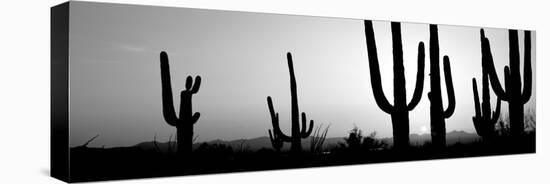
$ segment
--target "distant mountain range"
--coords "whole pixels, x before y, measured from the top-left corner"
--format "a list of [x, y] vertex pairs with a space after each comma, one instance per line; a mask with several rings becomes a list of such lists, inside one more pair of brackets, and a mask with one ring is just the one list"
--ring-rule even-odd
[[[263, 148], [272, 149], [270, 138], [266, 136], [262, 136], [264, 137], [260, 137], [249, 139], [241, 139], [228, 141], [222, 140], [214, 140], [205, 142], [195, 143], [193, 146], [194, 149], [200, 146], [200, 144], [206, 143], [209, 144], [220, 144], [230, 146], [234, 151], [243, 150], [255, 151], [259, 150]], [[473, 133], [469, 133], [464, 131], [454, 131], [447, 133], [447, 145], [453, 145], [459, 143], [466, 144], [474, 142], [479, 140], [480, 138], [477, 134]], [[431, 134], [410, 134], [410, 144], [414, 146], [418, 146], [423, 145], [431, 140]], [[345, 142], [344, 137], [333, 137], [331, 138], [326, 138], [324, 145], [325, 148], [333, 147]], [[145, 142], [137, 144], [131, 147], [138, 147], [145, 150], [157, 149], [153, 141]], [[302, 147], [307, 150], [309, 149], [310, 145], [311, 138], [302, 139]], [[158, 148], [164, 151], [168, 150], [168, 142], [157, 142]], [[378, 138], [383, 142], [389, 145], [393, 145], [393, 140], [390, 136], [389, 138]], [[286, 150], [290, 149], [290, 144], [286, 142], [282, 149]]]

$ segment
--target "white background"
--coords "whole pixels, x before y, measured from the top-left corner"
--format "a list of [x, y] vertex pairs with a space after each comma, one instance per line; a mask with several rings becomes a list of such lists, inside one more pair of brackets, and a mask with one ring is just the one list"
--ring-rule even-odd
[[[323, 1], [315, 0], [198, 0], [194, 1], [162, 0], [105, 0], [101, 2], [113, 2], [244, 11], [384, 20], [430, 23], [507, 28], [532, 29], [536, 30], [537, 66], [537, 84], [537, 154], [409, 162], [323, 168], [225, 174], [116, 181], [111, 183], [258, 183], [266, 184], [277, 183], [425, 183], [548, 183], [550, 167], [550, 147], [548, 143], [550, 132], [545, 124], [549, 118], [548, 114], [548, 90], [545, 79], [550, 76], [542, 69], [547, 69], [548, 55], [543, 51], [548, 50], [550, 23], [547, 19], [549, 6], [542, 1], [520, 0], [512, 1], [502, 0], [488, 1], [472, 0], [450, 1], [425, 0], [379, 1], [375, 2], [340, 0]], [[0, 183], [63, 183], [49, 176], [49, 101], [50, 97], [49, 42], [49, 7], [64, 2], [60, 0], [46, 0], [22, 1], [4, 1], [0, 7], [0, 137]]]

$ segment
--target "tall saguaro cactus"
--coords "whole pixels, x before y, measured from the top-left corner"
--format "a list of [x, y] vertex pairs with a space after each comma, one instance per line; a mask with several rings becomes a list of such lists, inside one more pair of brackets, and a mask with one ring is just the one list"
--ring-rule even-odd
[[285, 135], [281, 130], [279, 124], [279, 115], [274, 109], [271, 97], [268, 95], [267, 100], [269, 111], [271, 116], [273, 129], [273, 137], [271, 130], [268, 131], [272, 140], [272, 142], [275, 141], [274, 147], [276, 148], [282, 146], [282, 142], [291, 142], [291, 152], [298, 153], [302, 151], [301, 139], [306, 138], [311, 135], [314, 125], [314, 121], [310, 119], [309, 128], [307, 128], [307, 121], [305, 112], [301, 112], [301, 117], [302, 121], [300, 129], [299, 117], [299, 113], [297, 91], [296, 79], [294, 73], [292, 57], [290, 51], [287, 55], [288, 64], [290, 76], [291, 102], [291, 136]]
[[405, 78], [404, 71], [401, 32], [400, 22], [391, 22], [393, 52], [394, 88], [394, 103], [392, 106], [385, 97], [382, 86], [374, 32], [371, 20], [364, 20], [365, 32], [372, 88], [376, 103], [380, 108], [383, 111], [391, 115], [393, 132], [394, 147], [398, 149], [409, 147], [409, 111], [412, 111], [420, 101], [422, 96], [424, 80], [424, 72], [425, 58], [424, 43], [420, 42], [418, 46], [418, 65], [416, 85], [411, 101], [407, 104]]
[[193, 85], [193, 78], [189, 75], [186, 80], [185, 90], [181, 91], [180, 99], [181, 97], [179, 119], [173, 106], [173, 100], [169, 64], [167, 53], [163, 51], [160, 55], [162, 89], [163, 111], [163, 115], [166, 122], [170, 125], [176, 127], [177, 131], [177, 153], [180, 158], [184, 157], [190, 154], [192, 150], [193, 134], [193, 126], [198, 120], [200, 116], [200, 112], [192, 113], [192, 96], [198, 92], [201, 82], [201, 77], [197, 76]]
[[485, 139], [489, 139], [494, 136], [494, 132], [495, 126], [499, 118], [501, 101], [500, 99], [497, 99], [497, 103], [496, 108], [491, 117], [491, 109], [489, 87], [489, 81], [488, 76], [486, 72], [486, 68], [482, 67], [482, 98], [481, 107], [480, 104], [479, 95], [478, 95], [476, 79], [474, 78], [472, 79], [474, 99], [475, 111], [475, 116], [471, 119], [473, 119], [474, 126], [478, 135]]
[[454, 113], [455, 107], [455, 98], [451, 70], [449, 62], [449, 58], [446, 54], [443, 59], [443, 67], [448, 98], [448, 106], [446, 110], [443, 109], [443, 106], [441, 90], [440, 67], [438, 31], [438, 26], [432, 24], [430, 27], [430, 76], [430, 91], [428, 95], [430, 102], [431, 133], [433, 145], [437, 148], [441, 148], [446, 146], [446, 136], [445, 119], [449, 118]]
[[525, 31], [524, 52], [524, 61], [523, 92], [520, 70], [520, 52], [518, 40], [518, 30], [509, 30], [509, 58], [510, 56], [509, 66], [504, 66], [504, 81], [505, 85], [504, 90], [502, 87], [495, 70], [489, 42], [488, 38], [485, 37], [484, 30], [481, 29], [480, 34], [481, 38], [482, 58], [483, 67], [487, 69], [492, 88], [496, 95], [504, 101], [507, 101], [509, 106], [510, 123], [511, 135], [516, 136], [523, 134], [524, 130], [524, 104], [528, 102], [531, 96], [532, 90], [531, 52], [531, 36], [530, 31]]

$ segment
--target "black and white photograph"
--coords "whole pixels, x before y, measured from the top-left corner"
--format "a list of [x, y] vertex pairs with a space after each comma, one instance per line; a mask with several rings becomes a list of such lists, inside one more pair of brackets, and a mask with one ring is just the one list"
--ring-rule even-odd
[[410, 183], [440, 183], [459, 184], [482, 183], [545, 183], [549, 166], [548, 100], [547, 67], [550, 23], [545, 19], [548, 8], [543, 1], [525, 0], [450, 1], [418, 0], [357, 1], [353, 0], [185, 0], [32, 0], [4, 2], [0, 8], [2, 56], [0, 60], [0, 141], [0, 183], [188, 183], [261, 184]]
[[59, 6], [68, 13], [68, 123], [68, 181], [85, 181], [280, 169], [497, 155], [535, 153], [536, 120], [535, 31], [371, 20], [333, 18], [146, 6], [81, 2], [71, 2]]

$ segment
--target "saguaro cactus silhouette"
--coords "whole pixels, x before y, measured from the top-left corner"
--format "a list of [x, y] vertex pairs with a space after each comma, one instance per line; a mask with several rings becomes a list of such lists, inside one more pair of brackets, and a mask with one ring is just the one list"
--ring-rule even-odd
[[528, 102], [531, 96], [532, 81], [531, 60], [531, 38], [530, 31], [525, 31], [524, 52], [524, 71], [523, 92], [520, 71], [520, 52], [518, 40], [518, 30], [509, 30], [509, 58], [510, 56], [509, 66], [504, 66], [504, 78], [505, 88], [503, 89], [496, 73], [490, 47], [489, 39], [485, 37], [484, 30], [481, 29], [480, 34], [481, 38], [482, 58], [483, 67], [487, 68], [487, 73], [488, 73], [492, 88], [496, 95], [504, 101], [507, 101], [509, 106], [510, 123], [511, 135], [516, 136], [523, 134], [524, 130], [524, 104]]
[[396, 22], [391, 22], [393, 52], [394, 88], [394, 104], [392, 105], [389, 103], [384, 94], [382, 87], [374, 32], [373, 30], [372, 21], [365, 20], [365, 32], [369, 63], [372, 90], [377, 104], [381, 110], [391, 115], [393, 132], [394, 147], [398, 149], [408, 147], [409, 145], [409, 111], [413, 110], [420, 101], [422, 96], [424, 80], [424, 72], [425, 58], [424, 43], [420, 42], [418, 46], [418, 64], [416, 86], [411, 100], [407, 105], [405, 79], [404, 70], [400, 23]]
[[299, 113], [297, 91], [296, 79], [294, 73], [292, 57], [290, 51], [287, 55], [288, 64], [290, 76], [291, 102], [291, 136], [285, 135], [281, 130], [279, 124], [279, 115], [274, 109], [271, 97], [268, 95], [267, 100], [269, 111], [271, 116], [273, 129], [273, 137], [271, 130], [268, 131], [271, 139], [276, 141], [274, 147], [278, 146], [282, 146], [282, 142], [291, 142], [291, 152], [298, 153], [302, 151], [301, 139], [306, 138], [311, 135], [314, 125], [314, 121], [310, 119], [309, 128], [307, 128], [307, 121], [305, 112], [301, 113], [302, 124], [300, 129], [299, 118]]
[[[480, 102], [476, 80], [474, 77], [472, 80], [474, 98], [475, 112], [475, 116], [471, 118], [473, 119], [474, 126], [478, 135], [485, 139], [489, 139], [494, 136], [494, 132], [495, 126], [499, 118], [500, 114], [500, 110], [501, 100], [497, 98], [497, 103], [495, 111], [491, 112], [491, 106], [489, 88], [489, 81], [488, 76], [486, 72], [486, 67], [482, 67], [482, 101], [480, 106]], [[491, 118], [491, 113], [493, 114]]]
[[430, 121], [431, 128], [432, 144], [437, 148], [441, 148], [446, 146], [446, 136], [445, 119], [450, 117], [454, 113], [455, 107], [455, 98], [451, 70], [449, 62], [449, 58], [446, 54], [443, 59], [443, 67], [448, 98], [448, 106], [446, 110], [443, 109], [443, 104], [442, 99], [441, 88], [439, 50], [438, 29], [437, 25], [432, 24], [430, 27], [430, 76], [430, 92], [427, 94], [430, 101], [430, 113], [431, 123]]
[[189, 75], [186, 80], [186, 89], [181, 91], [180, 98], [181, 97], [179, 119], [173, 106], [173, 100], [171, 82], [169, 64], [167, 53], [163, 51], [160, 55], [162, 89], [163, 111], [163, 115], [165, 120], [168, 124], [177, 128], [177, 154], [181, 158], [191, 153], [192, 149], [193, 135], [193, 126], [198, 120], [200, 116], [200, 112], [192, 113], [192, 96], [198, 92], [201, 82], [201, 77], [197, 76], [193, 85], [193, 78]]

